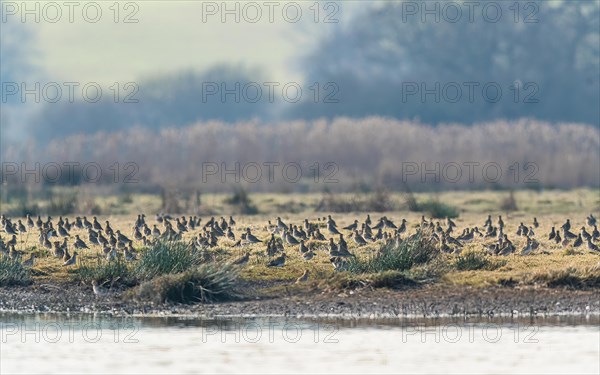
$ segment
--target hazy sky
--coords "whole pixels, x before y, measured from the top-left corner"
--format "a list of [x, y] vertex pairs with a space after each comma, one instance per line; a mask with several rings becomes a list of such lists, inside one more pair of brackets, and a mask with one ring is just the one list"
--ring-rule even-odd
[[[39, 23], [35, 19], [35, 14], [27, 15], [25, 25], [34, 31], [38, 53], [36, 63], [51, 81], [91, 81], [107, 84], [140, 80], [148, 76], [186, 69], [202, 70], [219, 63], [241, 64], [264, 67], [270, 78], [281, 80], [298, 79], [296, 57], [312, 46], [319, 36], [333, 31], [337, 24], [324, 22], [339, 20], [341, 26], [352, 10], [360, 10], [360, 5], [354, 2], [318, 3], [312, 1], [288, 2], [277, 2], [272, 6], [263, 1], [248, 2], [172, 1], [152, 1], [120, 2], [117, 10], [111, 0], [72, 8], [72, 23], [68, 7], [62, 6], [58, 10], [42, 2], [38, 11]], [[20, 9], [5, 8], [5, 16], [9, 22], [19, 22], [24, 13], [20, 2], [16, 2]], [[297, 5], [301, 5], [302, 15], [297, 14]], [[227, 15], [223, 5], [234, 12]], [[100, 5], [101, 13], [98, 17], [96, 4]], [[87, 20], [100, 19], [93, 23]], [[58, 17], [58, 22], [51, 22]]]

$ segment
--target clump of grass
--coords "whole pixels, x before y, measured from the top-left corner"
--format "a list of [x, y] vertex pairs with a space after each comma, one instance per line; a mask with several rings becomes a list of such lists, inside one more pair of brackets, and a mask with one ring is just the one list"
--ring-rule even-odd
[[457, 257], [454, 263], [455, 268], [460, 271], [483, 270], [487, 270], [491, 271], [499, 268], [504, 265], [506, 261], [493, 260], [484, 254], [480, 252], [473, 251], [469, 251], [461, 254]]
[[409, 277], [404, 273], [399, 271], [389, 270], [383, 272], [374, 274], [369, 276], [366, 280], [368, 283], [368, 285], [374, 288], [383, 288], [398, 289], [414, 287], [418, 285], [416, 281]]
[[135, 278], [127, 264], [122, 259], [118, 258], [111, 261], [107, 261], [101, 258], [97, 258], [97, 261], [86, 262], [88, 261], [82, 261], [80, 266], [76, 270], [73, 278], [77, 281], [88, 283], [95, 281], [99, 284], [109, 283], [113, 284], [117, 282], [126, 285], [135, 285]]
[[158, 303], [180, 303], [187, 304], [221, 302], [236, 299], [240, 297], [238, 277], [237, 269], [229, 265], [218, 265], [214, 263], [207, 263], [182, 273], [163, 275], [141, 284], [138, 290], [138, 297], [143, 300], [148, 300]]
[[0, 286], [4, 287], [5, 286], [28, 285], [31, 281], [31, 274], [30, 270], [22, 265], [20, 259], [14, 259], [7, 256], [2, 255], [0, 258]]
[[135, 273], [140, 280], [148, 280], [161, 275], [168, 274], [181, 273], [187, 271], [201, 263], [197, 253], [194, 252], [189, 244], [181, 241], [159, 241], [149, 248], [142, 252], [139, 260], [136, 265]]
[[427, 263], [439, 255], [439, 252], [432, 240], [428, 236], [418, 233], [417, 234], [405, 240], [396, 247], [396, 244], [382, 245], [376, 255], [368, 258], [364, 258], [352, 257], [346, 264], [345, 269], [353, 273], [376, 273], [391, 270], [402, 271], [411, 269], [413, 266]]
[[438, 280], [443, 276], [450, 270], [451, 266], [444, 257], [436, 257], [429, 262], [412, 267], [407, 273], [410, 278], [420, 283], [427, 283], [434, 282]]
[[600, 266], [597, 265], [581, 269], [577, 269], [570, 267], [565, 269], [542, 272], [538, 272], [530, 276], [530, 278], [524, 281], [527, 283], [540, 284], [551, 288], [560, 287], [568, 287], [576, 289], [600, 288]]
[[318, 287], [327, 291], [352, 290], [365, 287], [367, 284], [365, 281], [356, 275], [349, 272], [337, 272], [328, 277], [325, 277], [319, 280]]

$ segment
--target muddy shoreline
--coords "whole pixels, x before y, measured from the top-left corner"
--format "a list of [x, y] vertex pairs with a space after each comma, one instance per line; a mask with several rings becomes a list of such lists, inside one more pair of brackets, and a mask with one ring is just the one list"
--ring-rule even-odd
[[308, 292], [291, 292], [284, 296], [260, 296], [232, 302], [188, 305], [167, 303], [160, 304], [138, 301], [130, 296], [127, 290], [116, 290], [105, 296], [96, 297], [89, 287], [72, 284], [40, 284], [32, 286], [0, 288], [0, 311], [7, 312], [52, 313], [99, 313], [117, 316], [183, 316], [207, 318], [228, 317], [265, 317], [270, 316], [368, 319], [381, 318], [419, 318], [463, 316], [467, 317], [534, 316], [568, 315], [573, 316], [600, 315], [600, 290], [574, 290], [570, 289], [529, 287], [519, 288], [493, 287], [483, 288], [433, 285], [403, 290], [377, 289], [368, 288], [333, 292], [312, 291]]

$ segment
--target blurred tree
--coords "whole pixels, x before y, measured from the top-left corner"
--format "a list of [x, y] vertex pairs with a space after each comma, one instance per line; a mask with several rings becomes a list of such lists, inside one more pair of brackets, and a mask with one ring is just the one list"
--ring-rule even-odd
[[[94, 103], [78, 100], [73, 103], [64, 101], [46, 106], [32, 121], [33, 134], [41, 138], [59, 137], [80, 133], [94, 133], [100, 131], [113, 131], [135, 126], [157, 129], [166, 126], [173, 126], [177, 127], [208, 119], [217, 119], [229, 122], [233, 122], [243, 119], [266, 117], [270, 109], [263, 90], [263, 98], [257, 102], [253, 102], [254, 95], [249, 87], [245, 92], [244, 87], [255, 82], [261, 82], [261, 72], [237, 66], [220, 65], [203, 72], [186, 71], [166, 76], [155, 77], [142, 81], [134, 87], [123, 87], [116, 103], [113, 90], [103, 88], [104, 94], [101, 101]], [[223, 96], [223, 92], [231, 92]], [[133, 92], [136, 87], [139, 91]], [[237, 92], [238, 97], [232, 92]]]
[[[348, 27], [340, 26], [335, 32], [323, 39], [305, 60], [307, 82], [334, 82], [339, 88], [337, 104], [305, 100], [302, 105], [290, 107], [289, 118], [381, 115], [399, 118], [419, 119], [428, 123], [451, 122], [469, 123], [500, 118], [534, 117], [551, 121], [570, 121], [600, 124], [599, 99], [600, 54], [599, 1], [560, 2], [493, 2], [494, 6], [501, 6], [502, 14], [497, 22], [492, 22], [496, 16], [490, 9], [484, 17], [485, 2], [480, 2], [470, 20], [468, 8], [463, 7], [460, 15], [442, 2], [390, 2], [373, 6], [366, 12], [354, 18]], [[481, 90], [488, 82], [497, 83], [502, 90], [502, 97], [494, 104], [495, 88], [490, 86], [486, 97]], [[425, 14], [423, 6], [432, 9], [437, 3], [440, 7], [438, 23], [432, 14]], [[468, 82], [476, 82], [473, 101], [469, 100]], [[433, 94], [422, 95], [426, 90], [438, 91], [439, 99]], [[462, 97], [455, 102], [457, 87], [461, 88]], [[414, 3], [421, 7], [415, 14]]]

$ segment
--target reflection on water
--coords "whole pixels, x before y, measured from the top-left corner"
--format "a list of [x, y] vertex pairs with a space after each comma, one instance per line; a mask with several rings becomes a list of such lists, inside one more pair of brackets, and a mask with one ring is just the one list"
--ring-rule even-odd
[[66, 314], [0, 314], [0, 373], [57, 373], [74, 372], [97, 373], [195, 373], [199, 372], [284, 373], [314, 372], [341, 373], [576, 373], [599, 373], [600, 340], [599, 317], [559, 317], [528, 319], [496, 319], [474, 320], [452, 319], [323, 320], [270, 318], [258, 319], [222, 319], [214, 320], [173, 317], [117, 318], [104, 315]]

